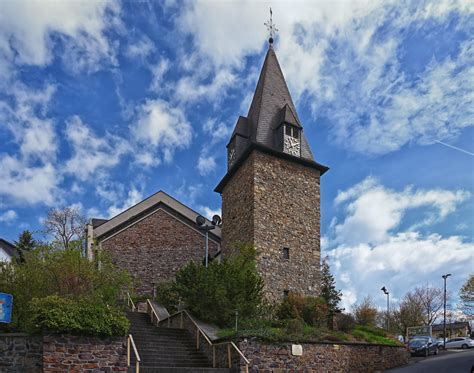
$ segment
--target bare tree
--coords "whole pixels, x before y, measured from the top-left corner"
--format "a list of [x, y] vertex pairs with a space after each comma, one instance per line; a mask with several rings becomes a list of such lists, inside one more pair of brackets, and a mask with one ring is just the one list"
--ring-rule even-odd
[[56, 242], [57, 242], [65, 249], [69, 249], [73, 240], [82, 238], [84, 234], [86, 222], [86, 218], [82, 215], [77, 207], [66, 207], [61, 209], [53, 209], [49, 210], [44, 223], [46, 233], [51, 234]]
[[414, 289], [414, 295], [418, 300], [421, 304], [423, 308], [423, 323], [426, 325], [432, 325], [440, 315], [443, 309], [444, 300], [443, 293], [442, 289], [429, 286], [421, 286]]

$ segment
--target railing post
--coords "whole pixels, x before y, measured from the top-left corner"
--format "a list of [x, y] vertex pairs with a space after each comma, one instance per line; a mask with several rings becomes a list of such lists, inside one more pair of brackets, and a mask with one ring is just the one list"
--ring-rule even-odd
[[227, 345], [228, 349], [227, 347], [228, 357], [228, 367], [231, 368], [232, 368], [231, 353], [231, 345], [229, 344]]
[[127, 340], [127, 366], [130, 367], [131, 353], [130, 338], [128, 335]]
[[183, 329], [183, 314], [181, 311], [180, 316], [180, 328]]
[[170, 319], [168, 316], [167, 323], [168, 329], [170, 326]]
[[137, 360], [136, 365], [136, 373], [139, 373], [140, 369], [139, 364], [140, 366], [140, 364]]
[[213, 347], [213, 368], [216, 368], [216, 352], [215, 345], [211, 346]]
[[196, 347], [198, 351], [200, 346], [200, 341], [199, 328], [196, 328]]

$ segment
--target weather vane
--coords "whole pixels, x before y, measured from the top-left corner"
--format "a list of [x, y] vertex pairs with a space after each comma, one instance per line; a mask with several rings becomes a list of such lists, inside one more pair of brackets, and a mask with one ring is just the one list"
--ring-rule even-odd
[[272, 44], [274, 40], [273, 37], [276, 32], [278, 32], [278, 30], [273, 22], [272, 17], [272, 10], [270, 7], [270, 17], [269, 21], [265, 22], [264, 25], [266, 26], [269, 33], [269, 43]]

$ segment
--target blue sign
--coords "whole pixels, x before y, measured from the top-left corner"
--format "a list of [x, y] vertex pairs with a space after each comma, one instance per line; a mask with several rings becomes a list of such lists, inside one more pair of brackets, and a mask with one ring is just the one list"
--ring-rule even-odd
[[13, 298], [12, 294], [0, 293], [0, 323], [10, 323], [11, 321], [12, 312], [13, 304]]

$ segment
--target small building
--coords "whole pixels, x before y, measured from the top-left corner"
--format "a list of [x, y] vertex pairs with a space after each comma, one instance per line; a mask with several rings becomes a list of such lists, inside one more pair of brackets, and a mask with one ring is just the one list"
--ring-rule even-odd
[[[461, 322], [446, 323], [446, 338], [450, 339], [458, 337], [470, 337], [472, 329], [468, 321]], [[432, 325], [432, 332], [433, 336], [439, 338], [443, 338], [444, 326], [443, 322], [440, 324]]]
[[16, 246], [4, 239], [0, 238], [0, 261], [4, 261], [11, 262], [11, 260], [17, 256], [17, 253]]
[[[136, 285], [135, 290], [138, 295], [147, 296], [152, 295], [154, 286], [162, 282], [173, 280], [178, 270], [191, 261], [198, 263], [204, 262], [206, 235], [195, 222], [199, 214], [163, 191], [159, 191], [151, 196], [110, 219], [92, 219], [87, 228], [87, 256], [92, 259], [95, 249], [109, 252], [113, 262], [120, 268], [127, 269], [134, 278]], [[214, 257], [220, 252], [221, 232], [220, 227], [215, 227], [209, 234], [209, 256]], [[212, 223], [206, 219], [206, 226]]]

